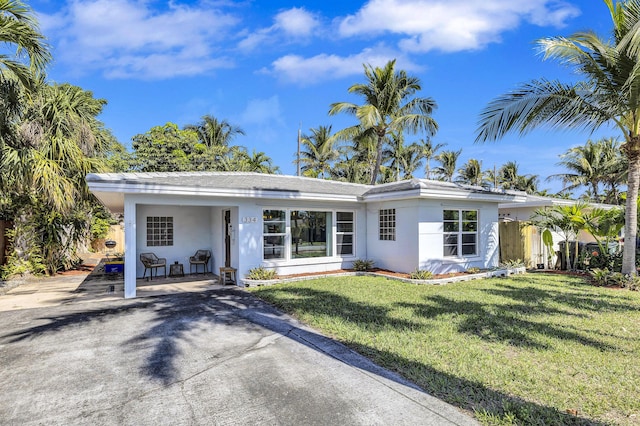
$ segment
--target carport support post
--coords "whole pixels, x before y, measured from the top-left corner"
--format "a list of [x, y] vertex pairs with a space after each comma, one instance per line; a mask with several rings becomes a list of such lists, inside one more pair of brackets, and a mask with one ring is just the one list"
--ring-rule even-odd
[[136, 277], [137, 273], [136, 240], [136, 205], [132, 200], [128, 200], [125, 193], [124, 213], [125, 229], [125, 257], [124, 280], [124, 298], [136, 298]]

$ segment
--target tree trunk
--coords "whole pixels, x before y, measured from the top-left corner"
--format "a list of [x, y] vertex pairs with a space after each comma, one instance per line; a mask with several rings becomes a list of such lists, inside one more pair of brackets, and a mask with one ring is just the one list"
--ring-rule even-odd
[[[638, 190], [640, 182], [640, 156], [636, 147], [636, 150], [628, 149], [626, 151], [629, 161], [626, 205], [625, 216], [625, 228], [623, 256], [622, 268], [621, 272], [626, 275], [631, 275], [635, 276], [637, 272], [635, 263], [636, 251], [637, 223], [637, 216]], [[627, 142], [627, 145], [634, 142]]]
[[376, 183], [381, 164], [382, 156], [382, 151], [384, 135], [378, 135], [377, 148], [376, 160], [375, 167], [372, 174], [371, 179], [371, 185], [375, 185]]

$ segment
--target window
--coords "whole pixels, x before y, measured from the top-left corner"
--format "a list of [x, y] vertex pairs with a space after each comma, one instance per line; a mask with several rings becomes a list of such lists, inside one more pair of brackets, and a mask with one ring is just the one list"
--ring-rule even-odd
[[332, 212], [309, 211], [293, 210], [290, 214], [291, 238], [291, 259], [299, 258], [320, 257], [332, 256], [332, 245], [331, 241], [332, 229]]
[[173, 217], [147, 217], [147, 247], [160, 246], [173, 246]]
[[338, 255], [354, 255], [354, 217], [353, 212], [336, 212], [336, 250]]
[[443, 254], [445, 257], [466, 256], [477, 255], [478, 225], [478, 214], [477, 210], [443, 210]]
[[396, 213], [395, 209], [380, 209], [379, 212], [379, 240], [390, 240], [395, 241], [396, 237]]
[[286, 212], [282, 210], [263, 210], [263, 259], [283, 259], [285, 255], [286, 219]]
[[355, 252], [355, 213], [347, 211], [332, 211], [290, 210], [264, 209], [263, 214], [263, 260], [286, 260], [340, 256], [353, 256]]

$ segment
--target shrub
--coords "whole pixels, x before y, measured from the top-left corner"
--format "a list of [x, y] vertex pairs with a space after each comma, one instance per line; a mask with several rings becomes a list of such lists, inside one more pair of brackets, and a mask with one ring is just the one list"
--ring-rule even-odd
[[473, 274], [478, 273], [482, 270], [478, 267], [472, 267], [467, 269], [467, 272]]
[[276, 279], [277, 277], [276, 271], [271, 269], [267, 269], [261, 266], [254, 268], [250, 269], [247, 275], [247, 279], [258, 280], [269, 280]]
[[373, 268], [375, 262], [373, 260], [363, 259], [357, 259], [353, 261], [353, 264], [352, 268], [357, 271], [365, 271], [369, 270]]
[[594, 268], [590, 273], [592, 280], [594, 284], [599, 286], [603, 286], [607, 285], [609, 278], [610, 273], [608, 269], [606, 269]]
[[500, 266], [504, 268], [517, 268], [524, 267], [526, 266], [523, 260], [519, 259], [514, 259], [516, 260], [508, 260], [501, 263]]
[[419, 280], [427, 280], [433, 278], [433, 274], [431, 271], [425, 270], [416, 269], [416, 270], [412, 272], [409, 276], [410, 279]]

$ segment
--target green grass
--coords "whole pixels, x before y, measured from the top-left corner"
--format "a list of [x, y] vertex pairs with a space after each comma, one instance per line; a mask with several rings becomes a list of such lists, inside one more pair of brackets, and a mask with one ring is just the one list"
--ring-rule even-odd
[[377, 277], [336, 277], [250, 289], [254, 294], [347, 345], [383, 366], [395, 371], [419, 385], [429, 393], [472, 413], [484, 424], [640, 424], [640, 292], [593, 287], [578, 277], [538, 274], [528, 274], [507, 278], [479, 280], [441, 286], [419, 286]]

